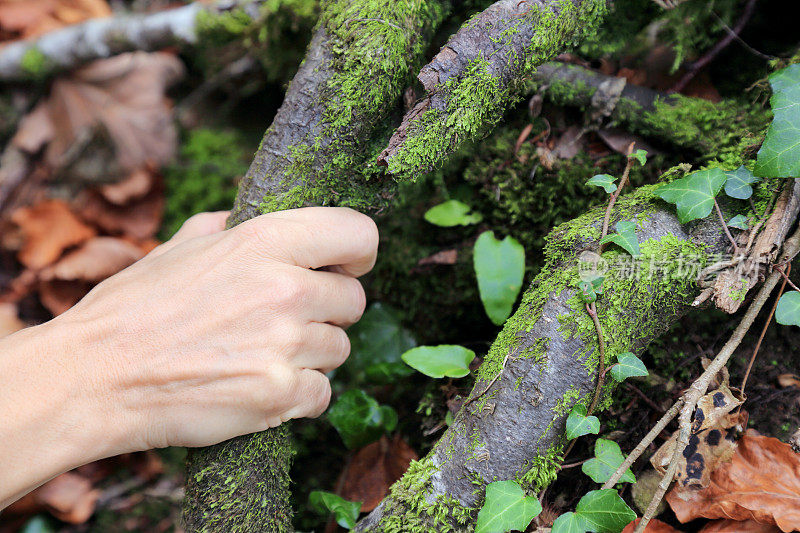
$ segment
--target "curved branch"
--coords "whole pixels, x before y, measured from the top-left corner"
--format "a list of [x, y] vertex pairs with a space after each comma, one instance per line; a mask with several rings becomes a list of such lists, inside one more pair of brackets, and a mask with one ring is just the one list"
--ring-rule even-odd
[[[486, 484], [494, 480], [517, 479], [528, 491], [540, 491], [554, 479], [562, 459], [566, 415], [576, 403], [589, 404], [597, 381], [598, 347], [596, 328], [575, 291], [579, 276], [578, 257], [581, 251], [594, 249], [599, 238], [605, 209], [600, 207], [555, 229], [548, 238], [546, 265], [526, 292], [518, 310], [507, 323], [487, 354], [470, 397], [481, 394], [480, 401], [466, 401], [450, 427], [428, 456], [413, 465], [380, 506], [358, 524], [356, 530], [390, 532], [462, 529], [475, 519]], [[677, 220], [672, 208], [652, 196], [655, 186], [646, 186], [620, 199], [614, 210], [614, 219], [636, 220], [642, 258], [631, 264], [630, 257], [613, 248], [605, 251], [602, 258], [621, 268], [607, 270], [603, 296], [596, 301], [598, 319], [602, 325], [608, 360], [625, 351], [639, 352], [690, 309], [698, 290], [695, 281], [697, 273], [713, 254], [724, 251], [728, 243], [718, 224], [711, 220], [683, 226]], [[608, 402], [609, 382], [601, 404]], [[484, 395], [488, 383], [493, 384]]]
[[559, 53], [587, 32], [593, 30], [606, 10], [606, 0], [499, 0], [466, 23], [419, 73], [418, 78], [427, 93], [406, 115], [379, 158], [379, 163], [386, 166], [391, 175], [413, 177], [428, 171], [465, 141], [484, 133], [497, 123], [505, 110], [518, 96], [522, 81], [540, 64]]

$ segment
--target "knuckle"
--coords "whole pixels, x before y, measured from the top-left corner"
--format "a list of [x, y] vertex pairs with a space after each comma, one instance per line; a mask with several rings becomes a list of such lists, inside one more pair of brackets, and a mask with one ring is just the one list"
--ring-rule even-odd
[[255, 218], [245, 222], [234, 228], [234, 233], [240, 242], [256, 248], [269, 248], [276, 240], [276, 227], [267, 220]]
[[311, 412], [310, 417], [314, 418], [320, 416], [327, 408], [330, 402], [332, 393], [330, 383], [327, 377], [320, 373], [315, 371], [317, 375], [313, 378], [309, 397], [311, 401]]
[[354, 233], [358, 236], [364, 244], [366, 249], [371, 252], [377, 250], [379, 239], [379, 233], [378, 228], [373, 219], [366, 215], [353, 211], [355, 215], [353, 218], [353, 225]]
[[353, 304], [352, 310], [353, 314], [352, 321], [357, 322], [363, 315], [367, 304], [365, 291], [361, 283], [353, 278], [350, 290]]
[[351, 342], [346, 332], [342, 328], [335, 327], [334, 335], [334, 339], [332, 342], [333, 352], [336, 358], [335, 365], [337, 367], [344, 363], [350, 355], [351, 349]]
[[274, 283], [271, 291], [273, 301], [279, 304], [287, 306], [300, 306], [309, 291], [308, 283], [300, 273], [290, 270], [281, 275]]

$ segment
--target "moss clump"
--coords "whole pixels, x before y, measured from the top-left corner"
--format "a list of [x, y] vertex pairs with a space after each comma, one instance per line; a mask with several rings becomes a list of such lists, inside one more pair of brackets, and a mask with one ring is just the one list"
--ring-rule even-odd
[[26, 75], [33, 79], [44, 79], [52, 68], [52, 62], [36, 47], [34, 46], [27, 49], [23, 54], [20, 63], [22, 69]]
[[243, 139], [236, 132], [201, 128], [189, 132], [181, 147], [178, 161], [164, 170], [166, 204], [161, 234], [166, 239], [175, 233], [187, 218], [198, 212], [229, 209], [236, 195], [236, 182], [246, 171], [252, 150], [247, 148]]

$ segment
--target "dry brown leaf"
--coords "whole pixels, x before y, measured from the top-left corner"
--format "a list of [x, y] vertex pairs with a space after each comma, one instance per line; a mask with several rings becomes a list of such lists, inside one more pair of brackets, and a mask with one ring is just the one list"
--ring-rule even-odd
[[698, 518], [725, 518], [737, 520], [753, 520], [763, 524], [776, 524], [783, 532], [800, 531], [800, 455], [793, 452], [790, 446], [774, 438], [754, 435], [748, 431], [739, 441], [737, 449], [730, 462], [720, 464], [711, 475], [710, 485], [700, 490], [688, 490], [677, 485], [667, 494], [667, 500], [680, 521], [685, 522]]
[[88, 479], [71, 472], [67, 472], [56, 477], [36, 490], [34, 496], [37, 502], [47, 507], [50, 512], [58, 519], [73, 524], [80, 524], [86, 522], [93, 514], [100, 492], [94, 489]]
[[9, 34], [17, 38], [32, 38], [62, 27], [66, 25], [78, 23], [91, 18], [111, 16], [111, 10], [105, 0], [1, 0], [0, 5], [0, 31], [4, 34]]
[[11, 220], [18, 225], [24, 234], [24, 244], [18, 254], [19, 261], [28, 268], [38, 270], [56, 261], [67, 248], [77, 245], [93, 237], [96, 233], [94, 229], [86, 225], [72, 212], [67, 204], [60, 200], [48, 200], [35, 205], [19, 209], [12, 214]]
[[771, 524], [762, 524], [751, 520], [743, 521], [739, 521], [727, 519], [723, 519], [708, 523], [701, 529], [699, 533], [780, 533], [780, 529], [776, 526]]
[[66, 311], [74, 305], [88, 293], [91, 288], [91, 284], [83, 282], [77, 281], [50, 280], [40, 282], [38, 287], [39, 295], [42, 304], [56, 317]]
[[149, 192], [153, 184], [153, 178], [151, 173], [148, 169], [142, 168], [129, 173], [128, 177], [117, 183], [106, 185], [101, 187], [100, 191], [103, 197], [111, 203], [117, 205], [124, 205], [143, 197]]
[[90, 282], [98, 282], [117, 273], [140, 259], [144, 256], [140, 248], [119, 238], [100, 236], [88, 240], [75, 250], [67, 254], [56, 263], [44, 269], [41, 273], [41, 279], [46, 280], [58, 279], [63, 280], [80, 280]]
[[576, 156], [583, 148], [585, 144], [585, 139], [583, 129], [577, 126], [569, 126], [557, 140], [555, 146], [552, 151], [555, 156], [562, 159], [570, 159]]
[[783, 388], [794, 387], [800, 388], [800, 377], [795, 374], [782, 374], [778, 376], [778, 381], [779, 385]]
[[[644, 530], [644, 533], [682, 533], [682, 532], [663, 522], [657, 519], [651, 519], [648, 523]], [[633, 533], [641, 518], [637, 518], [630, 523], [623, 529], [621, 533]]]
[[17, 305], [13, 303], [0, 303], [0, 338], [4, 337], [22, 329], [26, 326], [24, 322], [19, 319]]
[[[742, 404], [742, 400], [733, 395], [725, 383], [721, 383], [717, 389], [707, 394], [700, 399], [694, 414], [689, 442], [679, 461], [675, 479], [679, 487], [696, 489], [707, 486], [717, 465], [728, 460], [734, 454], [736, 447], [736, 435], [746, 427], [748, 416], [746, 411], [731, 412]], [[659, 473], [664, 474], [672, 458], [679, 432], [677, 430], [657, 451], [650, 459], [651, 463]]]
[[142, 199], [124, 206], [115, 205], [105, 200], [100, 193], [92, 191], [85, 193], [77, 204], [77, 208], [82, 217], [98, 226], [105, 232], [112, 234], [120, 234], [141, 241], [151, 239], [160, 227], [164, 204], [164, 196], [160, 186], [154, 188]]
[[418, 266], [431, 265], [451, 265], [456, 263], [458, 256], [458, 251], [455, 249], [449, 249], [437, 252], [427, 257], [423, 258], [418, 261]]
[[351, 501], [363, 501], [361, 512], [368, 512], [374, 509], [388, 493], [391, 485], [403, 475], [412, 460], [416, 460], [418, 456], [398, 434], [390, 441], [385, 435], [378, 441], [368, 445], [357, 452], [344, 474], [342, 497]]

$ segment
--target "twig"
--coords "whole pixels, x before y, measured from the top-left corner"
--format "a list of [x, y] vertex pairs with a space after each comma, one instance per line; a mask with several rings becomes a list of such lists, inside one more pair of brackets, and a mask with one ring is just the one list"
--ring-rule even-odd
[[[761, 345], [767, 330], [771, 322], [777, 307], [778, 303], [788, 281], [790, 280], [785, 275], [776, 299], [773, 305], [759, 337], [750, 359], [741, 384], [740, 390], [743, 395], [747, 382], [748, 378]], [[783, 273], [779, 268], [775, 267], [772, 269], [782, 273]], [[789, 272], [791, 269], [791, 265], [789, 265]]]
[[598, 379], [592, 402], [587, 410], [587, 416], [591, 415], [598, 404], [604, 384], [605, 378], [605, 346], [602, 328], [598, 318], [595, 304], [594, 302], [587, 304], [586, 308], [594, 323], [598, 336], [598, 350], [599, 354], [598, 371]]
[[495, 376], [481, 392], [475, 396], [466, 400], [462, 407], [468, 404], [482, 396], [491, 388], [498, 379], [502, 373], [505, 367], [506, 363], [509, 358], [509, 354], [507, 354], [504, 359], [498, 372]]
[[638, 388], [633, 385], [629, 383], [624, 383], [624, 386], [634, 393], [656, 412], [663, 414], [664, 410], [660, 407], [651, 399]]
[[[674, 478], [679, 458], [689, 442], [692, 415], [699, 400], [706, 392], [711, 381], [725, 365], [732, 354], [740, 344], [781, 277], [780, 273], [774, 271], [767, 279], [728, 341], [719, 352], [703, 373], [692, 385], [683, 396], [684, 403], [680, 411], [679, 420], [679, 432], [674, 451], [670, 464], [641, 520], [633, 533], [642, 533], [651, 519], [654, 515], [659, 504]], [[794, 234], [784, 242], [784, 254], [781, 263], [797, 254], [800, 249], [800, 227]]]
[[738, 42], [747, 50], [758, 57], [769, 61], [770, 60], [776, 59], [776, 56], [764, 53], [754, 48], [745, 41], [731, 28], [713, 11], [711, 13], [726, 32], [732, 35], [734, 39]]
[[784, 283], [788, 283], [792, 288], [794, 290], [800, 292], [800, 288], [799, 288], [789, 279], [788, 274], [791, 270], [791, 264], [787, 264], [787, 269], [785, 272], [781, 266], [777, 264], [773, 266], [773, 270], [778, 271], [784, 279]]
[[734, 254], [737, 258], [740, 255], [738, 246], [735, 240], [730, 232], [726, 223], [722, 212], [716, 199], [716, 198], [713, 199], [715, 208], [720, 220], [724, 231], [726, 235], [730, 241], [734, 250]]
[[755, 9], [756, 0], [749, 0], [744, 9], [741, 16], [729, 33], [699, 59], [691, 64], [686, 73], [668, 92], [679, 92], [684, 89], [697, 73], [710, 63], [713, 59], [733, 41], [743, 29], [751, 17]]
[[[610, 218], [613, 207], [624, 186], [626, 185], [633, 162], [632, 153], [636, 142], [632, 142], [628, 147], [627, 152], [627, 162], [617, 190], [611, 194], [604, 218], [601, 236], [601, 240], [607, 235]], [[601, 255], [604, 247], [602, 243], [599, 248], [599, 252]]]

